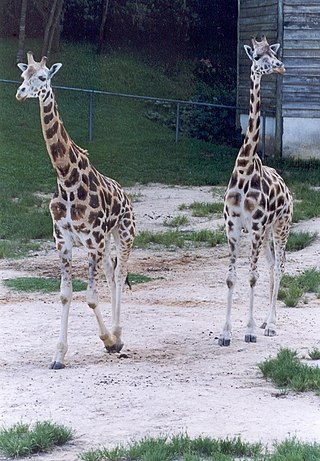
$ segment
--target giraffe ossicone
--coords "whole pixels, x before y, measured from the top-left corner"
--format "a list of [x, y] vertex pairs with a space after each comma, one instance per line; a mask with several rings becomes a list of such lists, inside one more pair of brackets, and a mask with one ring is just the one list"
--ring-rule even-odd
[[252, 47], [245, 45], [245, 51], [252, 62], [251, 67], [250, 109], [247, 129], [243, 143], [236, 159], [234, 168], [225, 194], [224, 205], [224, 213], [230, 258], [226, 282], [228, 290], [226, 320], [218, 342], [222, 346], [229, 346], [231, 339], [231, 312], [234, 286], [236, 281], [236, 264], [239, 251], [240, 237], [242, 228], [249, 233], [251, 242], [251, 249], [249, 283], [250, 287], [249, 310], [245, 338], [245, 342], [257, 342], [256, 329], [253, 313], [255, 285], [258, 277], [257, 264], [261, 248], [265, 246], [270, 275], [270, 289], [269, 312], [262, 326], [265, 330], [265, 336], [272, 336], [276, 334], [276, 304], [279, 286], [285, 263], [285, 249], [288, 238], [293, 209], [293, 200], [290, 192], [284, 181], [275, 170], [263, 164], [257, 152], [260, 130], [260, 114], [261, 110], [260, 93], [260, 84], [262, 75], [274, 73], [283, 74], [285, 70], [283, 63], [276, 57], [280, 44], [269, 45], [264, 35], [260, 42], [252, 37]]
[[[68, 347], [67, 336], [69, 312], [72, 296], [72, 249], [74, 245], [83, 245], [88, 251], [88, 284], [86, 297], [88, 305], [94, 311], [98, 324], [100, 337], [109, 352], [119, 352], [123, 346], [120, 321], [121, 295], [127, 276], [127, 265], [135, 234], [135, 221], [131, 203], [125, 192], [116, 181], [101, 174], [90, 163], [86, 151], [75, 144], [68, 134], [59, 116], [51, 84], [51, 80], [61, 67], [61, 63], [53, 64], [49, 69], [46, 65], [47, 58], [43, 57], [40, 62], [35, 62], [32, 52], [27, 52], [27, 64], [19, 63], [18, 66], [22, 72], [23, 84], [17, 89], [16, 100], [23, 101], [29, 98], [39, 98], [42, 130], [49, 156], [57, 175], [57, 187], [50, 204], [50, 210], [53, 222], [53, 232], [56, 245], [60, 257], [61, 277], [60, 295], [62, 306], [62, 312], [59, 338], [53, 361], [49, 368], [56, 369], [65, 368], [65, 357]], [[112, 320], [111, 332], [106, 327], [100, 311], [97, 286], [98, 271], [102, 268], [105, 274], [111, 294]], [[111, 235], [116, 249], [116, 261], [111, 256]]]

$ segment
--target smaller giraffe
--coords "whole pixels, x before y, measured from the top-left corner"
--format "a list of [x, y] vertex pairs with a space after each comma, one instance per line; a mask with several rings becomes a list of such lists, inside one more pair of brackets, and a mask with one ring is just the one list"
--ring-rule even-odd
[[[59, 340], [54, 358], [49, 368], [60, 369], [65, 367], [65, 356], [68, 348], [67, 337], [69, 310], [72, 297], [72, 277], [71, 273], [72, 257], [72, 249], [74, 245], [82, 245], [88, 250], [88, 272], [87, 303], [95, 314], [99, 328], [99, 335], [108, 352], [119, 352], [122, 347], [120, 319], [121, 295], [127, 276], [127, 263], [131, 250], [135, 233], [135, 221], [130, 200], [118, 183], [98, 172], [90, 163], [86, 151], [75, 144], [68, 134], [59, 116], [51, 84], [51, 79], [61, 67], [60, 63], [53, 64], [50, 69], [46, 65], [47, 58], [43, 57], [39, 63], [35, 61], [31, 52], [27, 54], [28, 64], [19, 63], [18, 66], [22, 72], [23, 83], [17, 90], [16, 97], [19, 102], [29, 98], [39, 98], [42, 129], [48, 153], [57, 176], [57, 187], [50, 204], [50, 210], [53, 222], [55, 244], [60, 255], [61, 278], [60, 296], [62, 304], [62, 314]], [[102, 267], [105, 273], [111, 293], [112, 319], [112, 327], [111, 332], [106, 329], [99, 307], [97, 285], [98, 270]], [[116, 259], [111, 259], [111, 236], [113, 236], [116, 249]]]
[[254, 292], [258, 276], [257, 265], [260, 251], [264, 243], [270, 272], [270, 303], [269, 312], [262, 326], [265, 330], [265, 336], [272, 336], [276, 334], [276, 304], [280, 280], [284, 270], [285, 256], [285, 249], [289, 233], [289, 229], [292, 218], [293, 202], [291, 194], [284, 181], [275, 170], [262, 164], [257, 152], [260, 128], [260, 83], [262, 75], [274, 73], [284, 74], [285, 70], [283, 64], [276, 56], [280, 44], [269, 45], [264, 35], [260, 42], [253, 38], [252, 43], [253, 47], [245, 46], [246, 53], [252, 62], [251, 69], [250, 109], [247, 131], [243, 143], [238, 154], [225, 196], [224, 205], [224, 213], [230, 256], [229, 268], [226, 281], [228, 289], [226, 321], [218, 344], [222, 346], [229, 346], [231, 334], [231, 312], [233, 292], [236, 280], [236, 263], [239, 251], [241, 229], [249, 232], [251, 241], [249, 313], [245, 338], [245, 342], [256, 342], [255, 322], [253, 316]]

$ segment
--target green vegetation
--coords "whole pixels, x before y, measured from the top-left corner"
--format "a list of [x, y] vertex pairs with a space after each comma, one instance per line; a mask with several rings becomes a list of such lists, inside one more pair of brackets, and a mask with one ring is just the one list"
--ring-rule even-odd
[[141, 284], [142, 283], [146, 283], [153, 280], [153, 279], [143, 274], [133, 273], [129, 273], [128, 276], [129, 281], [131, 285]]
[[[9, 288], [19, 291], [32, 292], [36, 292], [38, 291], [47, 293], [54, 292], [59, 292], [60, 288], [60, 279], [52, 278], [30, 277], [19, 277], [17, 278], [7, 279], [3, 281], [4, 285]], [[81, 291], [86, 290], [87, 284], [80, 280], [75, 279], [72, 283], [73, 285], [73, 291]]]
[[3, 427], [0, 431], [0, 453], [8, 457], [23, 457], [38, 453], [46, 452], [54, 447], [63, 445], [73, 438], [73, 434], [71, 430], [63, 426], [52, 423], [48, 421], [36, 422], [32, 428], [29, 424], [19, 423], [7, 429]]
[[106, 449], [93, 450], [83, 453], [79, 458], [84, 461], [169, 461], [230, 461], [240, 457], [254, 457], [260, 455], [262, 450], [261, 444], [249, 444], [242, 442], [239, 438], [220, 440], [215, 440], [208, 437], [200, 437], [192, 439], [185, 435], [181, 435], [168, 438], [164, 437], [154, 438], [146, 438], [138, 442], [134, 442], [127, 447], [120, 446], [110, 450]]
[[297, 392], [310, 391], [320, 392], [320, 367], [312, 367], [302, 363], [299, 359], [296, 352], [286, 348], [280, 350], [275, 359], [270, 358], [258, 365], [264, 377], [273, 381], [279, 388], [289, 388]]
[[308, 232], [295, 232], [291, 231], [289, 235], [289, 238], [286, 247], [287, 251], [298, 251], [310, 245], [315, 241], [318, 236], [317, 232], [312, 233]]
[[128, 447], [119, 446], [113, 449], [102, 449], [88, 451], [81, 454], [79, 458], [83, 461], [203, 461], [249, 461], [315, 461], [320, 459], [320, 444], [316, 443], [303, 443], [295, 439], [288, 439], [280, 443], [275, 443], [271, 451], [259, 444], [251, 444], [242, 442], [239, 438], [231, 439], [220, 439], [216, 440], [208, 437], [199, 437], [195, 439], [191, 439], [185, 435], [180, 436], [152, 438], [143, 439], [139, 442], [133, 442]]
[[192, 216], [199, 217], [204, 217], [211, 216], [215, 214], [221, 214], [222, 216], [223, 210], [223, 203], [213, 203], [207, 202], [209, 203], [201, 202], [194, 202], [189, 205], [181, 204], [178, 209], [183, 210], [188, 209], [192, 210]]
[[313, 360], [320, 360], [320, 349], [316, 348], [311, 349], [313, 350], [308, 351], [308, 353], [309, 357]]
[[[46, 293], [55, 292], [59, 292], [60, 288], [60, 279], [52, 278], [30, 277], [16, 277], [18, 278], [7, 279], [3, 281], [4, 285], [9, 288], [19, 291], [30, 292], [42, 292]], [[142, 274], [130, 273], [129, 272], [128, 276], [130, 284], [133, 285], [148, 282], [152, 280], [151, 278]], [[87, 283], [77, 279], [73, 279], [72, 283], [74, 292], [84, 291], [87, 287]]]
[[178, 227], [186, 225], [189, 223], [189, 218], [185, 215], [178, 215], [170, 220], [166, 220], [164, 223], [166, 226], [171, 227]]
[[305, 181], [297, 182], [294, 183], [293, 187], [295, 202], [294, 207], [293, 222], [296, 222], [312, 218], [319, 216], [320, 212], [320, 190], [310, 186], [311, 182], [306, 179]]
[[41, 242], [29, 242], [17, 240], [0, 240], [0, 259], [5, 258], [18, 258], [22, 257], [27, 256], [31, 253], [40, 249], [41, 247]]
[[212, 247], [226, 242], [225, 234], [223, 230], [212, 231], [207, 229], [193, 232], [182, 232], [176, 229], [163, 232], [155, 232], [143, 231], [138, 234], [135, 240], [134, 245], [139, 248], [146, 248], [155, 245], [163, 246], [167, 248], [173, 248], [177, 247], [181, 248], [192, 245], [199, 246], [210, 246]]
[[313, 268], [306, 270], [302, 273], [296, 276], [284, 275], [281, 280], [280, 287], [278, 295], [278, 299], [282, 300], [288, 307], [295, 307], [301, 299], [304, 294], [308, 292], [319, 293], [320, 289], [320, 272]]

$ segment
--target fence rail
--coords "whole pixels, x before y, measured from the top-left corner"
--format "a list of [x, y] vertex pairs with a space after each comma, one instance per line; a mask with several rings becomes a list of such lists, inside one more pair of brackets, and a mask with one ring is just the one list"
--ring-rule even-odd
[[[88, 138], [90, 142], [93, 140], [93, 99], [94, 95], [106, 95], [116, 97], [135, 99], [135, 100], [150, 101], [161, 103], [168, 103], [176, 105], [175, 130], [175, 141], [179, 142], [180, 124], [180, 115], [181, 105], [189, 105], [231, 110], [240, 111], [243, 113], [247, 113], [248, 109], [236, 106], [193, 101], [158, 97], [121, 93], [99, 90], [53, 85], [53, 88], [69, 91], [74, 91], [84, 93], [89, 95], [89, 113], [88, 134]], [[265, 151], [266, 119], [267, 115], [275, 115], [275, 112], [270, 110], [261, 110], [261, 117], [262, 121], [261, 126], [261, 135], [262, 157], [265, 155]], [[0, 79], [0, 83], [15, 84], [21, 84], [21, 81], [6, 79]]]

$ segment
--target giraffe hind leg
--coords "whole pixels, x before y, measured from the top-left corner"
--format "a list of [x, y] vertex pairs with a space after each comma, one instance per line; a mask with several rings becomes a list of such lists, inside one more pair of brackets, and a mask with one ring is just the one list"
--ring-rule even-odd
[[222, 333], [221, 333], [218, 341], [218, 345], [223, 346], [229, 346], [231, 342], [231, 331], [232, 327], [231, 322], [231, 314], [233, 295], [234, 288], [236, 281], [237, 277], [236, 270], [236, 263], [239, 250], [241, 228], [241, 224], [236, 219], [233, 223], [229, 217], [227, 228], [226, 228], [228, 240], [230, 256], [228, 273], [227, 274], [226, 282], [228, 290], [227, 303], [226, 318]]
[[125, 284], [126, 284], [128, 279], [127, 264], [132, 247], [133, 239], [127, 228], [120, 222], [119, 228], [113, 231], [113, 235], [117, 251], [117, 256], [113, 261], [110, 257], [106, 259], [106, 264], [105, 269], [112, 295], [112, 334], [115, 338], [115, 342], [112, 346], [107, 348], [108, 352], [120, 352], [123, 346], [123, 342], [121, 338], [122, 333], [122, 329], [120, 321], [122, 292]]

